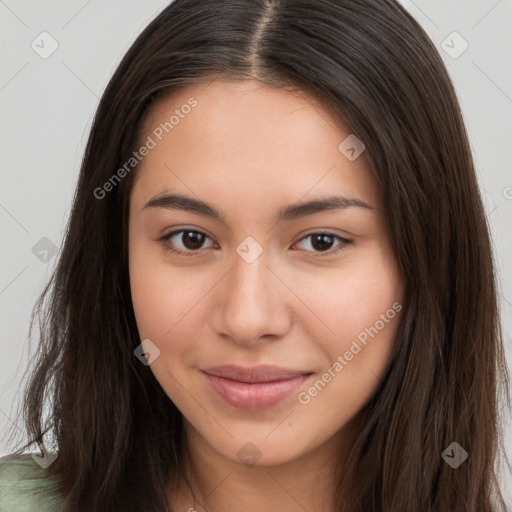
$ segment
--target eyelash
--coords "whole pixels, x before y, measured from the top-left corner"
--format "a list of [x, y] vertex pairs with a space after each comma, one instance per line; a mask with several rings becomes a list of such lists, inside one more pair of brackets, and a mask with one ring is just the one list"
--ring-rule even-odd
[[[193, 251], [183, 251], [175, 249], [169, 246], [167, 242], [176, 234], [188, 232], [197, 233], [209, 238], [205, 233], [195, 230], [183, 229], [179, 230], [173, 231], [160, 238], [160, 242], [164, 249], [173, 253], [184, 256], [193, 256], [198, 254], [199, 250]], [[315, 232], [307, 235], [300, 239], [297, 243], [314, 235], [324, 235], [335, 238], [343, 242], [334, 248], [336, 249], [315, 253], [318, 257], [331, 256], [339, 252], [344, 249], [346, 245], [350, 244], [353, 241], [328, 232]], [[312, 252], [311, 250], [306, 252]]]

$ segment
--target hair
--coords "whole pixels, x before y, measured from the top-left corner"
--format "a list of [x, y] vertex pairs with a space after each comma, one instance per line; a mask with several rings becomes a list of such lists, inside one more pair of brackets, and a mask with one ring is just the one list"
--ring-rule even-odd
[[[362, 420], [347, 459], [340, 463], [334, 509], [364, 512], [390, 511], [485, 512], [506, 510], [497, 472], [498, 453], [501, 448], [500, 399], [510, 402], [509, 380], [497, 301], [497, 281], [488, 226], [464, 123], [454, 88], [439, 54], [424, 30], [402, 6], [393, 0], [174, 0], [142, 31], [121, 61], [100, 100], [82, 162], [71, 213], [57, 265], [31, 313], [30, 332], [38, 315], [40, 339], [22, 404], [24, 424], [30, 440], [16, 454], [35, 443], [42, 447], [46, 435], [53, 435], [59, 456], [47, 470], [57, 483], [69, 512], [167, 510], [166, 487], [183, 473], [182, 415], [149, 370], [132, 353], [140, 342], [130, 294], [127, 241], [130, 191], [137, 168], [100, 200], [94, 195], [131, 156], [139, 140], [142, 123], [156, 99], [193, 84], [221, 78], [228, 80], [257, 80], [272, 87], [304, 91], [322, 102], [328, 112], [340, 119], [366, 145], [365, 158], [382, 191], [385, 219], [392, 247], [405, 283], [404, 309], [389, 369], [361, 413]], [[459, 469], [451, 469], [441, 454], [454, 440], [469, 452], [469, 457]], [[52, 401], [47, 415], [42, 411], [46, 400]]]

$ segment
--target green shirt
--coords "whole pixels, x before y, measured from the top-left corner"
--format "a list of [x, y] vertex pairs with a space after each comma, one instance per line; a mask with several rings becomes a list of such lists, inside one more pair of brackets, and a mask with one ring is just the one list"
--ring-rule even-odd
[[0, 458], [0, 512], [64, 512], [63, 500], [58, 491], [55, 482], [48, 477], [47, 471], [34, 460], [30, 454], [25, 454], [12, 459]]

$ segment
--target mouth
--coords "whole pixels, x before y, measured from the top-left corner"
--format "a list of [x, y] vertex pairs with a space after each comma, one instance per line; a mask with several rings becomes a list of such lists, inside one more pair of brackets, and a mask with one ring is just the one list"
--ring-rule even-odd
[[251, 411], [265, 409], [277, 404], [296, 390], [311, 376], [313, 372], [292, 370], [271, 366], [262, 366], [247, 368], [231, 365], [225, 365], [200, 370], [205, 376], [210, 387], [226, 404], [236, 408]]

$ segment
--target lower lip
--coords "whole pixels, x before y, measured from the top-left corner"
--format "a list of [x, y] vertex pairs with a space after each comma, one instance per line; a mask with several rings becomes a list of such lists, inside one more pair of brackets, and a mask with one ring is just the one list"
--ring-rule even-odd
[[239, 409], [250, 411], [261, 410], [275, 405], [296, 390], [309, 378], [311, 374], [298, 376], [294, 378], [277, 381], [258, 383], [246, 383], [204, 373], [210, 385], [223, 400], [227, 404]]

